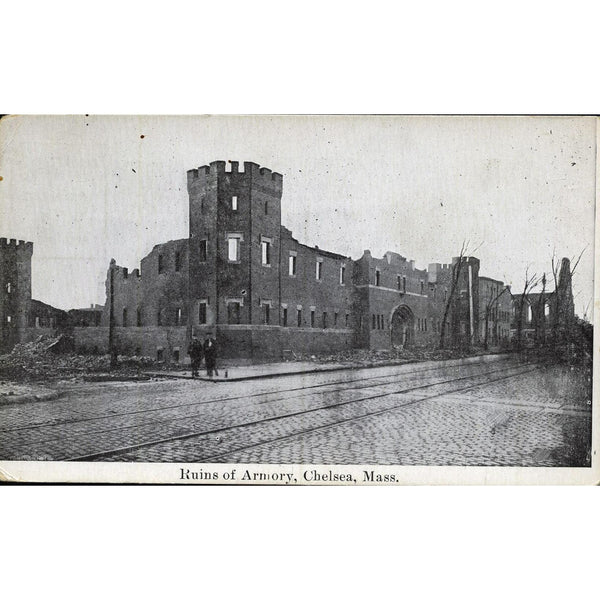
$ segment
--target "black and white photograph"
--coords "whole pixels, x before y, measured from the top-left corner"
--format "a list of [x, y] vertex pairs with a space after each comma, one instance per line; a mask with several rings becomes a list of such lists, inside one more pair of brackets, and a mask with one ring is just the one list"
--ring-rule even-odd
[[88, 115], [4, 116], [0, 121], [0, 472], [5, 481], [312, 485], [432, 483], [592, 483], [599, 478], [593, 395], [593, 348], [597, 118], [582, 116], [102, 116]]

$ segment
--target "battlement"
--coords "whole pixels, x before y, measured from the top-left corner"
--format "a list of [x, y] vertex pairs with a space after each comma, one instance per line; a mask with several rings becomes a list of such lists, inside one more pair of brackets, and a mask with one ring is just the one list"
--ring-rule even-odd
[[210, 175], [214, 175], [218, 176], [226, 173], [242, 175], [250, 175], [260, 178], [266, 182], [273, 182], [279, 187], [282, 185], [283, 177], [280, 173], [275, 172], [270, 169], [263, 167], [253, 162], [243, 162], [243, 167], [241, 170], [239, 161], [213, 161], [208, 165], [204, 165], [195, 169], [187, 170], [188, 181], [188, 185], [192, 184], [195, 180], [206, 178]]
[[33, 252], [33, 242], [27, 242], [23, 240], [10, 239], [4, 238], [0, 238], [0, 249], [5, 250], [11, 250], [23, 252]]

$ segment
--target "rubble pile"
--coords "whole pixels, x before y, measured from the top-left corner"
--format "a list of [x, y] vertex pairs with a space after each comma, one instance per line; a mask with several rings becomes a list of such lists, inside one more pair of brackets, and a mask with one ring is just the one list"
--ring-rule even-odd
[[[20, 343], [15, 346], [10, 354], [0, 356], [0, 378], [7, 380], [63, 379], [83, 376], [88, 373], [106, 373], [111, 371], [110, 355], [83, 355], [63, 350], [69, 347], [68, 340], [64, 340], [62, 335], [56, 338], [41, 336], [33, 342]], [[147, 357], [125, 356], [119, 356], [117, 360], [119, 374], [135, 374], [154, 362]]]
[[345, 363], [363, 366], [382, 365], [393, 363], [429, 361], [463, 358], [484, 353], [473, 349], [469, 350], [452, 348], [443, 350], [430, 348], [413, 348], [409, 349], [381, 350], [354, 349], [326, 355], [294, 354], [293, 361], [309, 361], [319, 363]]

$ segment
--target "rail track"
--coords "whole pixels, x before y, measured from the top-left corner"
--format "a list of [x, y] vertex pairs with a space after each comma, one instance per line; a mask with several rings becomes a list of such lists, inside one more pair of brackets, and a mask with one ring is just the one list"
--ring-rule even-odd
[[[375, 388], [376, 393], [353, 398], [336, 400], [315, 406], [305, 407], [299, 410], [284, 410], [270, 416], [260, 416], [256, 418], [246, 418], [225, 426], [205, 427], [200, 422], [198, 429], [184, 433], [159, 437], [95, 452], [69, 457], [69, 461], [92, 461], [129, 460], [136, 451], [152, 448], [160, 454], [160, 447], [202, 439], [208, 448], [191, 460], [202, 462], [216, 462], [229, 455], [262, 445], [286, 441], [313, 431], [321, 431], [354, 421], [359, 421], [390, 412], [401, 410], [418, 403], [422, 403], [449, 393], [463, 392], [478, 387], [519, 376], [536, 369], [536, 365], [510, 366], [462, 376], [425, 381], [421, 378], [419, 383], [404, 381], [399, 388], [396, 382], [379, 382], [368, 385], [353, 386], [335, 390], [347, 392]], [[266, 439], [254, 439], [236, 444], [235, 438], [272, 424], [277, 424], [277, 429], [287, 429], [283, 434], [266, 435]], [[318, 416], [319, 423], [306, 425], [303, 421], [309, 416]], [[234, 440], [229, 447], [221, 449], [220, 442], [223, 437]], [[372, 407], [372, 403], [383, 399], [394, 400], [390, 404]], [[329, 395], [333, 390], [320, 390], [319, 395]], [[392, 389], [380, 390], [381, 386], [392, 386]], [[292, 396], [292, 401], [306, 395]], [[186, 416], [169, 420], [190, 419]], [[268, 402], [279, 402], [274, 398]]]

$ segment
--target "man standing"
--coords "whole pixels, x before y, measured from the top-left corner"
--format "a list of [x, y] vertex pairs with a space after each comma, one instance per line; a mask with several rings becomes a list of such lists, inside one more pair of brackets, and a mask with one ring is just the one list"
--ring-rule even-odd
[[202, 360], [203, 354], [203, 348], [202, 344], [194, 334], [188, 350], [191, 360], [192, 378], [199, 376], [199, 368]]
[[218, 371], [216, 367], [216, 361], [217, 353], [216, 340], [213, 338], [211, 333], [207, 333], [206, 339], [204, 343], [204, 352], [206, 368], [208, 377], [212, 377], [214, 373], [218, 378]]

